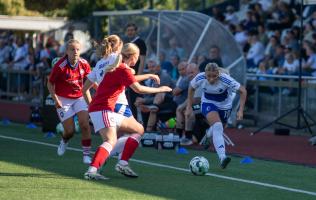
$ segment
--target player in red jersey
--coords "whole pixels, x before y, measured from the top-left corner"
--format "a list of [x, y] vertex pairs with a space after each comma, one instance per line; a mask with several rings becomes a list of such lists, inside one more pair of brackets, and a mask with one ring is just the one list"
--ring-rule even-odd
[[77, 115], [82, 134], [83, 162], [87, 164], [91, 162], [90, 154], [91, 144], [91, 132], [89, 122], [88, 108], [82, 93], [83, 82], [88, 73], [91, 71], [89, 63], [80, 57], [80, 51], [81, 47], [79, 41], [72, 39], [67, 42], [66, 49], [66, 55], [58, 60], [53, 67], [52, 71], [51, 71], [47, 85], [50, 94], [54, 100], [58, 115], [64, 127], [64, 132], [57, 151], [57, 155], [61, 156], [65, 153], [69, 139], [73, 137], [75, 130], [75, 126], [73, 116]]
[[[94, 126], [95, 131], [99, 131], [102, 138], [103, 142], [98, 148], [95, 154], [88, 170], [84, 175], [84, 178], [89, 179], [107, 179], [103, 176], [96, 172], [109, 156], [117, 141], [117, 130], [127, 133], [133, 134], [134, 138], [129, 141], [128, 149], [121, 155], [123, 157], [132, 155], [138, 146], [141, 136], [144, 132], [143, 126], [132, 117], [127, 118], [120, 114], [114, 112], [116, 102], [120, 93], [128, 86], [136, 92], [145, 94], [149, 93], [170, 92], [172, 89], [168, 87], [164, 86], [157, 88], [152, 88], [140, 85], [134, 76], [130, 67], [128, 66], [134, 66], [139, 57], [139, 50], [137, 46], [131, 43], [128, 43], [123, 46], [121, 53], [123, 60], [121, 64], [117, 65], [113, 65], [107, 68], [105, 75], [99, 86], [95, 96], [92, 101], [89, 107], [89, 114]], [[126, 170], [122, 165], [120, 170]], [[120, 59], [120, 55], [116, 58]]]
[[[83, 89], [83, 93], [88, 104], [92, 101], [89, 90], [93, 85], [95, 90], [102, 80], [108, 67], [112, 65], [120, 59], [116, 59], [119, 55], [123, 46], [122, 40], [116, 35], [111, 35], [104, 38], [102, 42], [97, 45], [97, 53], [101, 58], [96, 64], [96, 65], [92, 71], [87, 77], [84, 83]], [[117, 155], [119, 159], [118, 163], [115, 167], [116, 171], [128, 177], [139, 177], [131, 168], [127, 166], [132, 154], [127, 154], [127, 156], [122, 156], [129, 149], [130, 142], [139, 136], [133, 134], [122, 136], [122, 133], [118, 133], [118, 139], [115, 146], [111, 152], [111, 156]], [[132, 112], [130, 108], [125, 94], [125, 89], [119, 96], [116, 102], [114, 112], [124, 115], [126, 117], [133, 117]], [[158, 75], [152, 74], [144, 74], [140, 75], [136, 75], [135, 77], [138, 82], [148, 79], [159, 80]]]

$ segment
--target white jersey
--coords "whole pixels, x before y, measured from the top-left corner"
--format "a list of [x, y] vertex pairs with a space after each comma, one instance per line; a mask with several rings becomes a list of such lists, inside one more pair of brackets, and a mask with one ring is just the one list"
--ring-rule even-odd
[[[98, 84], [102, 81], [105, 74], [105, 70], [107, 66], [113, 64], [115, 61], [118, 55], [117, 53], [111, 53], [107, 58], [103, 58], [99, 60], [96, 64], [96, 65], [91, 72], [91, 73], [88, 74], [87, 77], [91, 82], [94, 82]], [[121, 104], [128, 105], [128, 102], [125, 93], [124, 89], [123, 91], [119, 96], [117, 102], [117, 103]]]
[[219, 109], [223, 109], [223, 110], [232, 108], [233, 97], [233, 93], [240, 89], [240, 83], [239, 83], [229, 75], [222, 73], [219, 76], [218, 81], [214, 84], [210, 84], [206, 78], [205, 73], [206, 72], [202, 72], [197, 75], [196, 76], [191, 82], [190, 85], [195, 89], [199, 87], [201, 87], [202, 91], [201, 103], [211, 103], [218, 107]]

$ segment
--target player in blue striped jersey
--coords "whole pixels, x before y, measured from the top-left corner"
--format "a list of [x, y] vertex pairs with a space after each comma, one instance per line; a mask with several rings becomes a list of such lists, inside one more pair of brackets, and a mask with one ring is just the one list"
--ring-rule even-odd
[[234, 96], [234, 92], [240, 92], [240, 104], [239, 109], [237, 113], [237, 120], [241, 120], [243, 116], [244, 107], [247, 95], [247, 92], [244, 86], [240, 85], [235, 79], [230, 76], [228, 72], [224, 69], [219, 67], [216, 63], [208, 63], [205, 68], [205, 72], [199, 73], [190, 83], [188, 94], [188, 102], [186, 112], [192, 112], [192, 104], [194, 91], [200, 86], [203, 92], [201, 99], [201, 111], [207, 120], [210, 127], [207, 132], [208, 135], [213, 137], [213, 143], [216, 151], [219, 157], [220, 161], [221, 168], [225, 169], [228, 164], [232, 159], [226, 156], [225, 145], [223, 134], [224, 125], [225, 125], [230, 115]]

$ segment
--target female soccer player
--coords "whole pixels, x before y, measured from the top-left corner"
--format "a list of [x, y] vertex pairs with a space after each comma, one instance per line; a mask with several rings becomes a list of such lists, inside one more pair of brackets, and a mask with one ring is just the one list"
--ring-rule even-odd
[[[97, 63], [95, 67], [89, 75], [88, 73], [87, 79], [84, 84], [83, 88], [83, 92], [87, 102], [90, 104], [92, 100], [89, 90], [95, 84], [95, 89], [99, 85], [103, 78], [108, 67], [112, 65], [117, 65], [116, 61], [118, 61], [117, 57], [118, 57], [121, 51], [122, 47], [122, 42], [120, 38], [116, 35], [110, 35], [103, 40], [97, 47], [97, 53], [102, 57]], [[115, 146], [111, 152], [111, 155], [119, 155], [119, 161], [116, 166], [115, 169], [119, 172], [129, 177], [139, 177], [128, 165], [128, 160], [130, 159], [134, 152], [126, 153], [130, 148], [127, 147], [132, 144], [135, 139], [135, 135], [133, 134], [128, 137], [127, 136], [119, 137]], [[124, 115], [126, 117], [133, 117], [132, 113], [128, 104], [128, 102], [125, 93], [124, 89], [119, 96], [115, 106], [114, 112]], [[135, 77], [138, 82], [142, 81], [149, 78], [159, 82], [159, 76], [152, 74], [145, 74], [143, 75], [136, 75]], [[137, 149], [133, 149], [134, 151]]]
[[[99, 131], [102, 138], [103, 142], [98, 148], [88, 170], [83, 176], [87, 179], [107, 179], [103, 176], [96, 172], [109, 156], [117, 140], [117, 135], [116, 133], [117, 129], [122, 132], [134, 134], [135, 138], [128, 147], [127, 154], [134, 152], [133, 149], [136, 149], [140, 140], [141, 136], [144, 132], [144, 129], [142, 125], [136, 121], [134, 117], [127, 118], [120, 114], [114, 112], [115, 108], [115, 104], [120, 94], [124, 91], [125, 87], [129, 87], [138, 93], [146, 94], [150, 93], [169, 92], [173, 89], [163, 86], [156, 88], [152, 88], [140, 85], [134, 76], [130, 67], [128, 66], [134, 66], [139, 56], [139, 48], [134, 44], [128, 43], [124, 45], [121, 53], [123, 62], [118, 65], [113, 65], [106, 68], [105, 74], [99, 86], [95, 96], [89, 106], [89, 114], [94, 126], [95, 131]], [[119, 55], [117, 59], [122, 58]]]
[[81, 129], [82, 135], [83, 158], [83, 162], [90, 165], [91, 159], [89, 155], [91, 147], [91, 132], [89, 122], [88, 107], [83, 97], [82, 88], [84, 79], [91, 70], [88, 62], [80, 57], [80, 51], [81, 47], [79, 41], [72, 39], [67, 42], [66, 49], [66, 55], [57, 61], [50, 74], [47, 86], [50, 93], [55, 102], [55, 104], [59, 118], [62, 123], [64, 128], [64, 132], [58, 148], [57, 153], [60, 157], [64, 154], [68, 145], [68, 141], [73, 137], [75, 130], [75, 126], [73, 117], [76, 113], [78, 117], [79, 125]]
[[240, 94], [240, 104], [239, 109], [237, 113], [237, 120], [241, 120], [243, 117], [243, 112], [246, 99], [247, 95], [247, 92], [244, 86], [242, 86], [227, 73], [225, 69], [221, 68], [215, 63], [208, 63], [205, 68], [205, 72], [199, 73], [191, 82], [189, 87], [188, 96], [188, 102], [186, 110], [187, 113], [193, 112], [192, 107], [193, 95], [196, 88], [200, 87], [203, 91], [201, 102], [201, 109], [202, 113], [206, 118], [210, 126], [207, 132], [208, 135], [213, 135], [213, 143], [220, 160], [220, 165], [222, 169], [225, 169], [231, 160], [231, 158], [226, 156], [224, 139], [223, 136], [223, 129], [224, 125], [229, 117], [231, 112], [233, 99], [231, 94], [237, 90]]

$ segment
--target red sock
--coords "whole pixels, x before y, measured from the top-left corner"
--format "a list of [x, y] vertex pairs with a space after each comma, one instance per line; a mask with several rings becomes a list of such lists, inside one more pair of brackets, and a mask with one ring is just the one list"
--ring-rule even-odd
[[88, 147], [91, 146], [91, 139], [82, 139], [81, 142], [82, 146]]
[[83, 151], [83, 155], [86, 156], [86, 155], [90, 155], [91, 145], [91, 139], [82, 139], [81, 142]]
[[109, 156], [112, 149], [112, 147], [109, 143], [105, 142], [100, 146], [99, 146], [96, 152], [90, 165], [91, 166], [96, 167], [98, 169], [103, 165], [105, 161]]
[[122, 153], [121, 160], [128, 161], [132, 156], [136, 150], [139, 144], [139, 142], [135, 139], [133, 137], [129, 137], [126, 142]]

